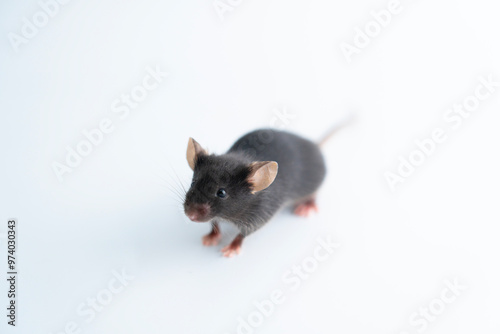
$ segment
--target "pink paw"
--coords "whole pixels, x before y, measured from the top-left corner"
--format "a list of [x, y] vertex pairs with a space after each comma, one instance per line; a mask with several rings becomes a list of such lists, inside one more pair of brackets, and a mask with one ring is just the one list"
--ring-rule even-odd
[[295, 206], [294, 210], [294, 214], [300, 216], [304, 217], [308, 217], [311, 213], [312, 212], [318, 212], [318, 208], [314, 200], [309, 200], [307, 201], [299, 204]]
[[221, 251], [224, 257], [228, 257], [229, 258], [234, 256], [240, 254], [241, 250], [241, 246], [235, 246], [231, 244], [222, 249]]
[[221, 236], [220, 234], [216, 234], [210, 233], [202, 237], [202, 242], [204, 246], [214, 246], [218, 244], [221, 238]]

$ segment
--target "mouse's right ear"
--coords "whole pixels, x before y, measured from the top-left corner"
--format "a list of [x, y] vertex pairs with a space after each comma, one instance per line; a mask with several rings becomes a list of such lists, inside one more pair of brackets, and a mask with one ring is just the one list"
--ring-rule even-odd
[[189, 165], [192, 170], [194, 170], [196, 161], [200, 155], [206, 155], [207, 153], [201, 146], [201, 145], [192, 138], [189, 138], [186, 157]]
[[257, 161], [250, 164], [250, 173], [247, 180], [251, 186], [251, 190], [252, 194], [267, 188], [273, 183], [277, 175], [278, 171], [278, 163], [274, 161]]

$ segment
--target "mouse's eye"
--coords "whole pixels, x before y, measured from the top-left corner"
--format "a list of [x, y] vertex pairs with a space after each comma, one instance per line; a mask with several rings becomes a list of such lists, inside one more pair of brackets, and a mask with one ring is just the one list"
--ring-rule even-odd
[[192, 180], [191, 185], [191, 187], [193, 187], [195, 183], [195, 180]]
[[216, 194], [219, 198], [223, 198], [227, 197], [227, 195], [226, 191], [222, 188], [218, 190]]

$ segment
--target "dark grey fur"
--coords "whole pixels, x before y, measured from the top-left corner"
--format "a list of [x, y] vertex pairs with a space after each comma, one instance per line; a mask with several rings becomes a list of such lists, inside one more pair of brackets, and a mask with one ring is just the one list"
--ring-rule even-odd
[[[185, 206], [192, 203], [208, 203], [211, 208], [211, 218], [215, 220], [219, 218], [233, 222], [239, 229], [242, 235], [246, 236], [263, 226], [267, 222], [285, 205], [291, 204], [314, 195], [323, 181], [326, 173], [325, 163], [318, 145], [309, 140], [287, 132], [267, 129], [253, 131], [243, 136], [224, 155], [202, 155], [196, 160], [192, 184], [186, 195]], [[252, 195], [250, 185], [247, 181], [250, 171], [249, 164], [254, 161], [276, 161], [278, 165], [278, 174], [273, 183], [267, 188]], [[229, 196], [223, 199], [217, 197], [216, 193], [219, 188], [224, 188]]]

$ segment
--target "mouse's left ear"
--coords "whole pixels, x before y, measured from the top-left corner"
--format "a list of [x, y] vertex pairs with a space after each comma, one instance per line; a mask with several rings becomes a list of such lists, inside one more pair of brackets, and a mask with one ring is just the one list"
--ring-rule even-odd
[[253, 194], [266, 188], [270, 186], [274, 181], [277, 175], [278, 171], [278, 163], [274, 161], [257, 161], [250, 164], [250, 173], [247, 180], [250, 184], [252, 189]]
[[205, 155], [208, 153], [201, 146], [201, 145], [192, 138], [189, 138], [186, 156], [187, 158], [188, 163], [191, 169], [194, 170], [196, 162], [196, 161], [200, 155]]

